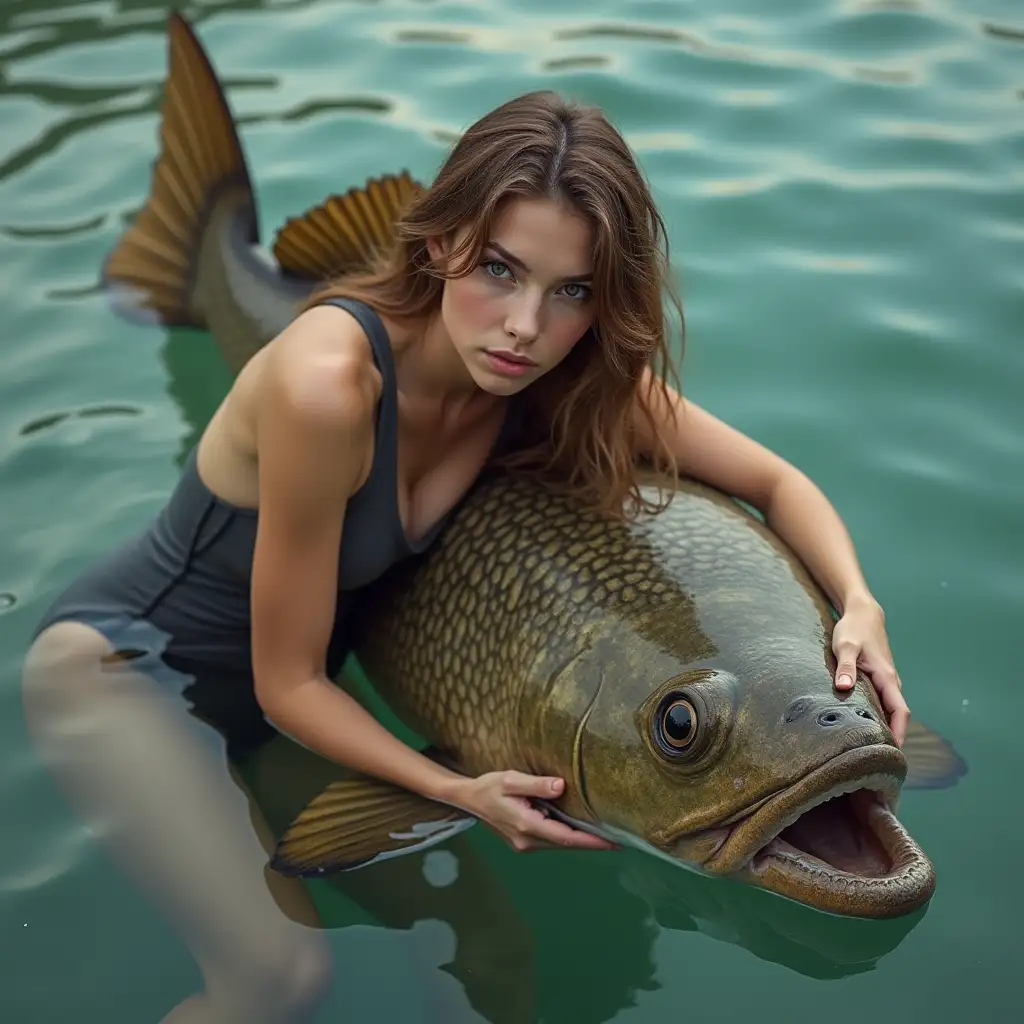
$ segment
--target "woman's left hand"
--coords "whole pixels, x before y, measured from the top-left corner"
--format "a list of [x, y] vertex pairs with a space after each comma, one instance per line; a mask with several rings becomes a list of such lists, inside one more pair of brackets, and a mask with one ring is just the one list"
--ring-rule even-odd
[[865, 599], [851, 603], [835, 626], [832, 641], [833, 651], [838, 661], [835, 679], [836, 688], [840, 691], [852, 690], [859, 667], [873, 684], [889, 717], [889, 725], [898, 745], [902, 746], [910, 716], [910, 711], [903, 697], [901, 680], [895, 668], [884, 624], [884, 613], [876, 601]]

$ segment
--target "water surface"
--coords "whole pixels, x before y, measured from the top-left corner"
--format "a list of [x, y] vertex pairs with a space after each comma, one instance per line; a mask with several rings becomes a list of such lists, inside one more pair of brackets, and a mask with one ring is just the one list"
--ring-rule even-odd
[[[955, 741], [971, 772], [953, 791], [905, 794], [901, 816], [937, 864], [939, 891], [925, 914], [894, 924], [841, 923], [737, 886], [667, 871], [635, 854], [516, 857], [479, 828], [461, 844], [374, 884], [395, 895], [396, 913], [375, 918], [339, 891], [319, 889], [341, 978], [322, 1020], [476, 1021], [463, 983], [439, 967], [474, 950], [476, 1005], [512, 1005], [510, 993], [536, 991], [536, 1020], [557, 1023], [754, 1020], [795, 1024], [883, 1019], [1017, 1019], [1021, 856], [1019, 632], [1024, 613], [1021, 525], [1024, 481], [1024, 11], [1009, 0], [586, 1], [208, 0], [187, 7], [229, 90], [257, 186], [265, 242], [285, 218], [369, 176], [404, 167], [428, 181], [453, 138], [484, 111], [516, 93], [548, 85], [604, 105], [638, 152], [667, 220], [688, 320], [684, 383], [692, 397], [795, 462], [821, 484], [851, 528], [872, 588], [886, 609], [895, 655], [914, 714]], [[199, 983], [191, 958], [70, 814], [28, 745], [19, 704], [18, 669], [35, 618], [75, 572], [148, 521], [169, 493], [185, 451], [228, 383], [205, 334], [149, 329], [117, 320], [96, 285], [99, 263], [143, 199], [155, 146], [164, 58], [166, 3], [6, 0], [0, 9], [0, 264], [4, 281], [3, 372], [0, 376], [0, 869], [0, 1017], [14, 1021], [155, 1021]]]

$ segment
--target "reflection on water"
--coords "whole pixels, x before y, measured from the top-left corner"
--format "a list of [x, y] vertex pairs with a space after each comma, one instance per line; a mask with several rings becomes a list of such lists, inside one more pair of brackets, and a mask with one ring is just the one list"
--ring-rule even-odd
[[[524, 1024], [537, 1020], [558, 1020], [564, 992], [572, 992], [573, 1024], [600, 1024], [635, 1003], [639, 993], [658, 989], [656, 944], [663, 933], [686, 932], [737, 947], [806, 978], [835, 979], [871, 971], [882, 957], [893, 951], [924, 919], [927, 908], [893, 921], [868, 921], [825, 915], [780, 897], [727, 880], [703, 877], [632, 850], [606, 854], [544, 853], [521, 858], [480, 827], [446, 842], [442, 848], [401, 857], [309, 883], [326, 928], [342, 928], [366, 915], [389, 928], [408, 930], [419, 922], [442, 921], [451, 929], [456, 949], [443, 968], [461, 983], [473, 1007], [492, 1024]], [[309, 800], [339, 774], [339, 770], [282, 738], [260, 752], [245, 767], [246, 779], [277, 835]], [[387, 711], [365, 688], [363, 677], [347, 678], [348, 688], [387, 719]]]

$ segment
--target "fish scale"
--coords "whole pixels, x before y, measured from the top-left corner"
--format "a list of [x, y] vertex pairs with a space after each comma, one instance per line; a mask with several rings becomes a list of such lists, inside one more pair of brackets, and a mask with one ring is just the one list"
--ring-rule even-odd
[[[654, 638], [674, 634], [677, 639], [668, 649], [677, 672], [715, 652], [715, 646], [694, 620], [694, 601], [682, 582], [703, 551], [714, 552], [700, 540], [713, 536], [709, 531], [683, 529], [700, 523], [699, 506], [670, 508], [651, 523], [613, 525], [523, 481], [508, 480], [482, 487], [466, 501], [432, 551], [420, 563], [400, 569], [360, 601], [356, 632], [364, 637], [358, 648], [359, 659], [384, 694], [436, 742], [448, 747], [458, 732], [450, 727], [451, 697], [473, 692], [478, 729], [492, 733], [488, 752], [473, 744], [459, 748], [459, 758], [468, 769], [485, 770], [501, 757], [509, 767], [538, 768], [533, 758], [524, 757], [522, 734], [509, 727], [520, 721], [519, 707], [549, 683], [550, 667], [573, 659], [587, 639], [586, 628], [602, 622], [628, 624], [627, 633]], [[564, 749], [555, 758], [562, 767], [572, 758]], [[660, 557], [662, 547], [674, 553], [670, 559]], [[496, 748], [494, 733], [504, 737]], [[455, 720], [468, 727], [460, 714]]]

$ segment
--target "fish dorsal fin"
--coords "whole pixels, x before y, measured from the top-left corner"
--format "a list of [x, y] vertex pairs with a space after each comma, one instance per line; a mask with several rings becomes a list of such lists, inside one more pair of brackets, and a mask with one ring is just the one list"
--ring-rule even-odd
[[903, 786], [909, 789], [930, 789], [951, 787], [967, 773], [967, 766], [950, 742], [912, 718], [908, 726], [902, 749], [908, 763], [908, 773]]
[[378, 861], [415, 852], [435, 845], [470, 827], [478, 819], [457, 808], [430, 800], [412, 792], [372, 777], [358, 774], [331, 783], [302, 810], [280, 838], [271, 859], [271, 867], [285, 876], [312, 877], [354, 869]]
[[422, 187], [406, 170], [397, 175], [389, 174], [370, 180], [362, 188], [356, 187], [341, 195], [334, 195], [299, 217], [289, 219], [278, 232], [273, 249], [274, 258], [285, 272], [299, 277], [320, 280], [367, 268], [379, 252], [387, 248], [392, 241], [395, 222]]

